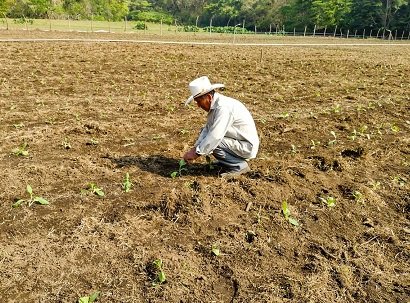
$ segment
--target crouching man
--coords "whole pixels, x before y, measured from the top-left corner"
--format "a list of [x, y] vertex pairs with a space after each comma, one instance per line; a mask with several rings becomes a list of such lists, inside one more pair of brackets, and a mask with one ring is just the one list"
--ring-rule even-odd
[[259, 146], [259, 139], [254, 121], [250, 113], [244, 105], [239, 101], [216, 92], [214, 90], [225, 86], [222, 84], [211, 84], [209, 78], [204, 76], [194, 80], [188, 84], [191, 95], [184, 104], [187, 105], [193, 101], [195, 101], [199, 107], [208, 112], [207, 121], [205, 126], [202, 130], [193, 148], [186, 152], [182, 158], [186, 161], [192, 161], [203, 155], [212, 155], [218, 160], [217, 164], [223, 166], [227, 171], [220, 176], [229, 178], [238, 176], [250, 171], [248, 160], [256, 157]]

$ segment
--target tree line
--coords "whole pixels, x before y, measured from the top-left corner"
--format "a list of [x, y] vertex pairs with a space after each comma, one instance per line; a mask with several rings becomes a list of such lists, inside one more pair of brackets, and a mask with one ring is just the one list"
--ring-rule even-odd
[[103, 20], [117, 21], [126, 19], [153, 22], [176, 23], [185, 25], [206, 26], [211, 23], [215, 26], [242, 26], [249, 29], [256, 27], [261, 31], [265, 31], [271, 28], [302, 31], [305, 27], [321, 29], [334, 28], [355, 29], [361, 31], [383, 29], [393, 31], [410, 31], [410, 0], [0, 0], [0, 13], [1, 17], [18, 18], [65, 18]]

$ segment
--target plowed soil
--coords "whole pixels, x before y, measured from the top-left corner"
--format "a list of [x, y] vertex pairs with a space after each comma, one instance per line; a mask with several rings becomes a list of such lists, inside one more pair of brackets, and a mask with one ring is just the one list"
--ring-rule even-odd
[[[77, 302], [80, 297], [99, 291], [99, 302], [407, 302], [410, 298], [410, 114], [410, 46], [402, 46], [297, 46], [275, 47], [220, 45], [184, 45], [119, 42], [40, 42], [0, 42], [0, 139], [0, 302]], [[189, 165], [181, 177], [171, 178], [183, 153], [191, 147], [206, 119], [206, 113], [195, 106], [184, 107], [183, 103], [189, 95], [187, 84], [202, 74], [227, 87], [221, 93], [242, 100], [255, 118], [261, 141], [259, 156], [250, 162], [251, 172], [232, 180], [224, 179], [201, 158]], [[49, 206], [31, 202], [26, 186], [31, 185], [34, 196], [49, 200]], [[162, 284], [158, 279], [160, 271], [152, 263], [160, 258], [166, 279]], [[127, 172], [134, 186], [126, 193], [122, 185]], [[286, 200], [288, 208], [295, 227], [283, 216], [282, 206]], [[25, 144], [28, 155], [16, 155], [12, 150]], [[36, 36], [36, 32], [13, 32], [16, 38]], [[91, 182], [105, 193], [102, 197], [88, 189]], [[26, 199], [18, 208], [11, 207], [19, 199]], [[55, 37], [51, 33], [38, 33], [39, 37]], [[13, 34], [3, 31], [0, 36], [10, 38]], [[326, 205], [334, 198], [334, 206]]]

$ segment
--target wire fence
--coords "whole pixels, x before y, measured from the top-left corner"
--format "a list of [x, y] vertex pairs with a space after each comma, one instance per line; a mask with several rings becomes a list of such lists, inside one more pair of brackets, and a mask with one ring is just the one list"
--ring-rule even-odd
[[[91, 20], [78, 20], [68, 17], [65, 19], [33, 19], [25, 18], [13, 19], [4, 17], [0, 19], [0, 30], [32, 30], [51, 31], [74, 32], [97, 32], [120, 33], [145, 33], [161, 35], [191, 32], [213, 35], [223, 33], [220, 31], [216, 31], [217, 27], [212, 27], [212, 22], [205, 28], [200, 28], [196, 26], [187, 26], [180, 24], [161, 24], [146, 23], [142, 21], [133, 21], [127, 20], [126, 18], [122, 21], [96, 21], [91, 18]], [[402, 30], [391, 31], [383, 28], [367, 30], [357, 30], [345, 29], [336, 27], [331, 29], [323, 28], [318, 29], [305, 27], [303, 31], [289, 30], [279, 26], [271, 25], [268, 31], [258, 30], [256, 25], [253, 30], [245, 29], [244, 24], [238, 24], [229, 28], [225, 33], [239, 36], [240, 34], [253, 35], [307, 37], [329, 37], [338, 38], [398, 40], [410, 40], [410, 31]]]

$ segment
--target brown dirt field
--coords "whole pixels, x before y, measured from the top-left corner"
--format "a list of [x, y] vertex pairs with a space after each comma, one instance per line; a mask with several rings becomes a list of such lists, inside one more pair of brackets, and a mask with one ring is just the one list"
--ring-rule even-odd
[[[0, 134], [2, 141], [0, 152], [0, 302], [75, 302], [81, 297], [100, 290], [99, 302], [409, 302], [410, 298], [410, 114], [410, 46], [377, 46], [277, 47], [202, 45], [168, 45], [125, 43], [41, 42], [0, 42]], [[257, 159], [251, 161], [251, 172], [234, 180], [219, 178], [217, 170], [210, 170], [203, 159], [195, 162], [182, 177], [170, 178], [181, 156], [193, 143], [207, 115], [197, 107], [184, 107], [183, 103], [188, 96], [188, 81], [207, 74], [212, 81], [226, 84], [224, 94], [237, 98], [246, 104], [254, 116], [261, 139], [261, 148]], [[50, 205], [26, 204], [11, 208], [16, 199], [27, 199], [26, 187], [30, 183], [35, 195], [46, 198]], [[56, 33], [2, 31], [0, 37], [56, 37]], [[292, 215], [301, 224], [297, 228], [286, 221], [280, 207], [285, 199]], [[156, 283], [157, 272], [151, 263], [157, 259], [162, 259], [166, 283]], [[91, 181], [106, 193], [103, 198], [84, 190]], [[130, 192], [123, 192], [122, 183], [127, 172], [134, 186]], [[11, 151], [26, 142], [28, 156], [16, 156]], [[321, 198], [336, 198], [335, 207], [327, 207]], [[219, 256], [212, 255], [212, 246], [220, 248]], [[73, 33], [69, 37], [82, 37]]]

